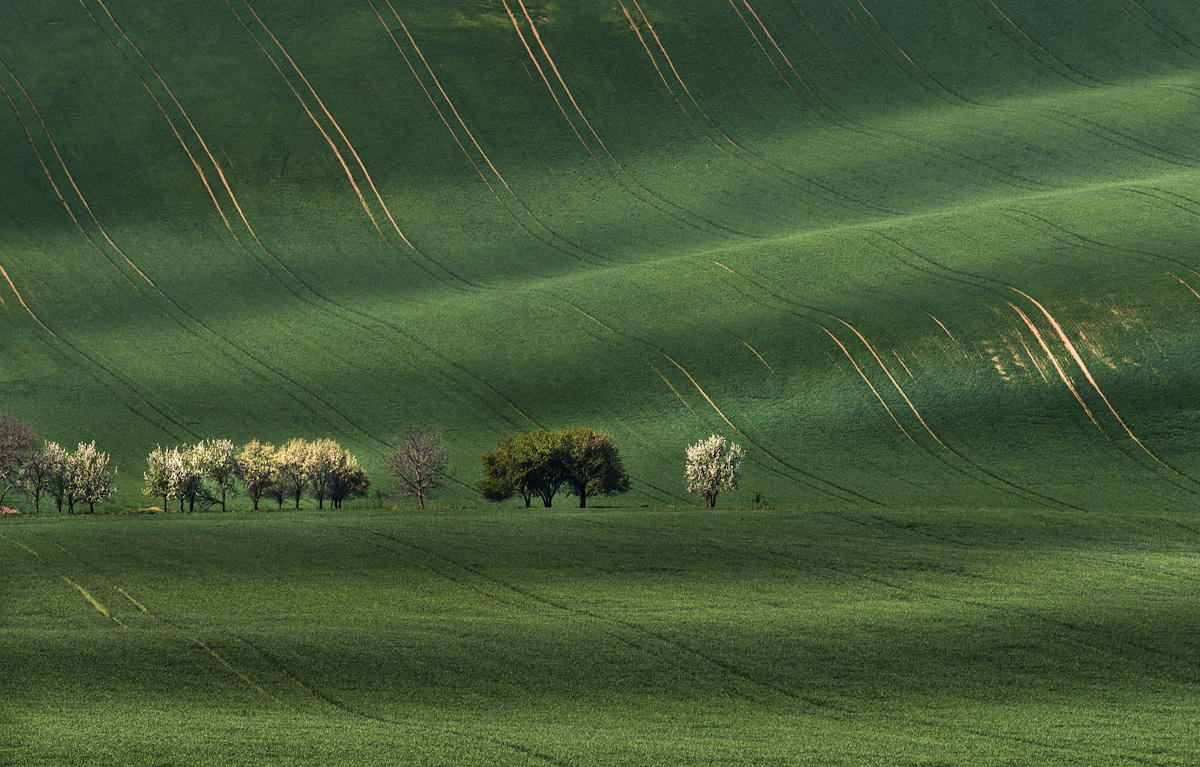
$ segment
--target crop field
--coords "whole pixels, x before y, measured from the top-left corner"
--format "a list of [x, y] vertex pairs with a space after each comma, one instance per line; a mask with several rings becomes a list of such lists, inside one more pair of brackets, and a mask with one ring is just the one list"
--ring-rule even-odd
[[867, 508], [944, 503], [1072, 509], [1145, 502], [1184, 509], [1200, 491], [1195, 337], [1200, 310], [1200, 135], [1194, 129], [1200, 98], [1200, 19], [1184, 1], [935, 0], [913, 10], [858, 0], [519, 2], [356, 2], [51, 0], [11, 10], [0, 37], [0, 389], [5, 410], [65, 445], [95, 439], [121, 466], [116, 508], [145, 505], [138, 489], [148, 450], [200, 438], [335, 437], [377, 472], [381, 450], [408, 424], [437, 423], [446, 432], [461, 481], [443, 500], [471, 504], [478, 456], [504, 434], [583, 423], [615, 434], [634, 480], [631, 504], [682, 505], [680, 462], [687, 443], [720, 431], [748, 448], [747, 478], [736, 503], [758, 492], [780, 503]]
[[0, 721], [0, 763], [25, 765], [158, 764], [527, 764], [532, 765], [917, 764], [1195, 764], [1199, 641], [1195, 606], [1200, 528], [1191, 515], [941, 509], [837, 512], [602, 510], [437, 513], [323, 512], [7, 520], [0, 528], [0, 651], [5, 715]]
[[[0, 29], [0, 409], [68, 447], [95, 440], [119, 465], [117, 494], [92, 518], [24, 514], [0, 518], [0, 764], [1186, 764], [1195, 764], [1200, 627], [1195, 616], [1200, 450], [1200, 17], [1186, 0], [706, 0], [340, 0], [44, 0], [7, 7]], [[387, 487], [380, 455], [407, 426], [440, 426], [456, 475], [428, 513], [388, 510], [379, 495], [339, 512], [138, 515], [147, 452], [200, 439], [334, 438], [360, 458], [378, 491]], [[577, 425], [614, 434], [633, 488], [586, 511], [480, 506], [478, 457], [505, 435]], [[746, 448], [741, 487], [702, 514], [682, 479], [685, 447], [716, 432]]]

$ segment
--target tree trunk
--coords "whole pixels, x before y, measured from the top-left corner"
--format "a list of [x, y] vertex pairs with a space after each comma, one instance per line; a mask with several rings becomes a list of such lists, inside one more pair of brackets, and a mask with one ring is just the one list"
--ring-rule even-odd
[[419, 489], [416, 494], [417, 495], [419, 508], [420, 510], [424, 510], [423, 494]]
[[89, 514], [94, 514], [94, 502], [90, 501], [89, 502]]
[[34, 494], [35, 508], [35, 513], [40, 513], [40, 497], [41, 491], [37, 489]]
[[221, 500], [222, 512], [226, 512], [226, 489], [223, 484], [221, 487]]
[[185, 511], [184, 502], [184, 498], [181, 496], [179, 499], [179, 512], [182, 513]]
[[167, 499], [168, 501], [167, 495], [164, 495], [161, 509], [163, 513], [166, 513]]

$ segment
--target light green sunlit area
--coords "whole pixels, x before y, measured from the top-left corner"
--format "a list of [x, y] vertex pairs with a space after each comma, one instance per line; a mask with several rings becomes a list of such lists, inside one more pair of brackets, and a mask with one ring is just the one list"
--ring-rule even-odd
[[[0, 25], [0, 410], [66, 447], [94, 440], [118, 465], [117, 493], [87, 518], [31, 511], [23, 495], [4, 500], [26, 512], [0, 519], [0, 764], [1194, 764], [1199, 653], [1195, 605], [1200, 477], [1200, 14], [1184, 0], [928, 0], [690, 0], [341, 0], [47, 0], [12, 4]], [[340, 512], [253, 512], [242, 495], [226, 514], [138, 514], [157, 502], [141, 494], [148, 451], [213, 438], [281, 444], [294, 437], [335, 439], [360, 459], [375, 488]], [[578, 510], [481, 501], [478, 457], [507, 435], [578, 425], [614, 435], [632, 490]], [[456, 478], [425, 511], [391, 509], [381, 454], [413, 424], [440, 427]], [[706, 513], [684, 488], [684, 449], [713, 433], [745, 447], [741, 484]]]

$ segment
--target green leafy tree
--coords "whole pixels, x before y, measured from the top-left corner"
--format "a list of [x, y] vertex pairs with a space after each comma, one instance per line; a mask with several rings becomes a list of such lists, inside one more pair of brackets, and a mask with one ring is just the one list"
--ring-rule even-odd
[[624, 468], [612, 435], [594, 430], [588, 427], [576, 427], [562, 432], [562, 456], [565, 482], [570, 492], [579, 498], [579, 508], [585, 508], [588, 496], [609, 495], [628, 491], [630, 484], [628, 473]]
[[[269, 443], [262, 443], [258, 440], [252, 440], [243, 447], [236, 457], [237, 474], [252, 502], [254, 510], [258, 510], [260, 499], [275, 483], [277, 472], [275, 447]], [[282, 494], [278, 502], [282, 505]]]
[[344, 500], [351, 498], [365, 496], [370, 486], [370, 481], [355, 457], [344, 451], [339, 464], [331, 476], [328, 487], [329, 498], [334, 509], [340, 509]]

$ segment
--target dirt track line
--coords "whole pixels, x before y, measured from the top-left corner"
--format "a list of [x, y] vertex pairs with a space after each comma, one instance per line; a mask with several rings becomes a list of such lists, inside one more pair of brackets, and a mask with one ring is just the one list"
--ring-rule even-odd
[[735, 0], [727, 0], [762, 52], [785, 85], [791, 90], [793, 87], [776, 63], [774, 59], [746, 19], [741, 10], [737, 5]]
[[776, 374], [773, 368], [765, 359], [753, 346], [743, 339], [739, 338], [737, 339], [757, 357], [760, 362], [773, 374]]
[[1008, 304], [1028, 327], [1054, 367], [1060, 379], [1072, 394], [1092, 422], [1102, 434], [1107, 434], [1097, 420], [1062, 367], [1033, 322], [1020, 308], [1010, 302]]
[[[95, 215], [76, 183], [35, 103], [19, 79], [6, 63], [0, 60], [0, 64], [7, 72], [21, 91], [34, 113], [51, 148], [77, 196], [105, 240], [145, 282], [156, 287], [154, 282], [146, 275], [110, 237]], [[7, 90], [0, 83], [0, 90], [8, 101], [21, 124], [28, 141], [51, 186], [79, 231], [99, 250], [99, 247], [82, 225], [63, 196], [59, 187], [53, 178], [32, 136], [24, 119]], [[122, 276], [133, 285], [132, 280], [122, 272]]]
[[647, 363], [651, 370], [656, 373], [659, 377], [694, 416], [703, 421], [699, 415], [673, 385], [667, 377], [653, 365], [648, 362]]
[[282, 44], [253, 8], [248, 0], [242, 0], [242, 2], [270, 37], [301, 79], [341, 138], [359, 166], [371, 189], [396, 233], [409, 248], [416, 251], [415, 247], [399, 227], [373, 181], [369, 172], [353, 145], [343, 131], [340, 125], [330, 112], [311, 84]]
[[1195, 480], [1161, 460], [1134, 434], [1113, 406], [1105, 394], [1100, 388], [1078, 352], [1058, 322], [1043, 305], [1024, 292], [1011, 286], [1012, 290], [1025, 298], [1036, 306], [1050, 323], [1054, 329], [1070, 355], [1083, 373], [1086, 379], [1102, 400], [1108, 409], [1132, 441], [1156, 462], [1189, 481], [1196, 482]]
[[567, 251], [555, 242], [547, 242], [542, 237], [531, 231], [521, 222], [500, 196], [460, 138], [401, 45], [372, 1], [366, 0], [370, 6], [441, 121], [489, 191], [521, 229], [536, 239], [574, 258], [581, 259], [579, 255], [568, 249], [573, 248], [601, 261], [611, 260], [574, 243], [546, 226], [511, 187], [474, 135], [451, 99], [400, 15], [389, 0], [385, 1], [442, 98], [464, 133], [483, 161], [508, 194], [538, 228], [553, 240], [560, 241], [566, 245]]
[[157, 70], [116, 20], [108, 8], [102, 0], [95, 0], [128, 44], [137, 54], [158, 81], [187, 123], [215, 170], [228, 196], [244, 225], [256, 242], [258, 238], [248, 221], [221, 167], [212, 153], [203, 137], [174, 93]]
[[1200, 293], [1187, 282], [1172, 272], [1166, 272], [1171, 276], [1186, 287], [1197, 299], [1200, 299]]
[[233, 0], [226, 0], [227, 5], [235, 17], [260, 49], [283, 79], [305, 112], [326, 141], [341, 166], [370, 221], [380, 236], [386, 239], [346, 161], [331, 138], [275, 59], [255, 35], [233, 6]]
[[845, 346], [832, 332], [823, 326], [821, 326], [822, 330], [833, 340], [842, 351], [863, 380], [868, 386], [896, 425], [910, 442], [916, 443], [916, 441], [900, 422], [879, 392], [861, 368]]
[[115, 623], [125, 630], [128, 626], [111, 613], [83, 587], [51, 564], [38, 552], [21, 542], [0, 533], [0, 538], [7, 540], [27, 552], [53, 573], [76, 590], [89, 604], [106, 618]]
[[695, 387], [723, 420], [733, 429], [740, 434], [741, 432], [725, 415], [700, 386], [687, 370], [667, 354], [663, 353], [661, 355], [678, 368], [692, 383]]
[[1018, 333], [1022, 347], [1033, 364], [1044, 382], [1049, 384], [1049, 380], [1046, 375], [1041, 362], [1037, 358], [1026, 343], [1023, 336], [1018, 329]]
[[900, 355], [897, 350], [893, 349], [892, 352], [898, 362], [909, 376], [911, 380], [916, 381], [915, 377], [912, 372], [904, 361]]
[[940, 88], [965, 103], [974, 105], [978, 104], [953, 90], [936, 78], [910, 56], [893, 36], [877, 19], [867, 7], [862, 0], [857, 0], [858, 4], [876, 26], [888, 39], [900, 54], [914, 67]]
[[[1089, 87], [1095, 87], [1104, 83], [1077, 69], [1066, 62], [1028, 34], [1005, 12], [992, 0], [985, 0], [1006, 23], [1022, 37], [1039, 50], [1048, 56], [1069, 72], [1084, 80], [1084, 82], [1080, 82], [1074, 78], [1060, 72], [1056, 73], [1072, 82]], [[988, 14], [976, 0], [972, 0], [972, 4], [978, 9], [986, 19]], [[1045, 65], [1037, 57], [1032, 57]]]
[[929, 426], [898, 382], [887, 367], [880, 356], [866, 338], [854, 327], [846, 321], [838, 317], [833, 318], [852, 331], [867, 348], [893, 385], [897, 390], [925, 430], [940, 445], [947, 450], [951, 450]]

